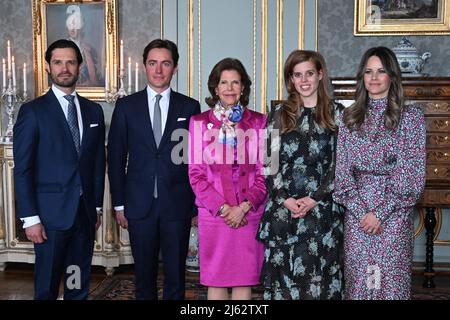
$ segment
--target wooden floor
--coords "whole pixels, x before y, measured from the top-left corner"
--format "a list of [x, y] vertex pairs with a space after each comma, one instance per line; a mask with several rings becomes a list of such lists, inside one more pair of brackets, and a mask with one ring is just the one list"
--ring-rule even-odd
[[[5, 271], [0, 273], [0, 300], [29, 300], [33, 299], [33, 293], [34, 289], [33, 280], [33, 264], [13, 263], [7, 263]], [[103, 267], [93, 266], [90, 290], [93, 293], [102, 283], [102, 282], [106, 277]], [[450, 277], [448, 273], [443, 275], [439, 275], [435, 277], [436, 290], [441, 290], [450, 291]], [[132, 265], [125, 265], [115, 269], [114, 275], [133, 274], [133, 269]], [[422, 289], [423, 276], [416, 271], [413, 276], [413, 288], [418, 288]]]

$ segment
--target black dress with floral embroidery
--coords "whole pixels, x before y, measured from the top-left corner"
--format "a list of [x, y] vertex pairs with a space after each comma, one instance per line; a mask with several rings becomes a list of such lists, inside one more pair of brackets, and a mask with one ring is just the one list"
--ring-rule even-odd
[[[274, 152], [279, 148], [279, 168], [275, 174], [267, 176], [266, 181], [269, 198], [258, 230], [257, 239], [265, 243], [265, 254], [261, 277], [261, 281], [265, 288], [264, 299], [342, 299], [343, 285], [343, 209], [332, 200], [334, 181], [336, 138], [337, 132], [332, 132], [321, 127], [316, 121], [316, 108], [302, 108], [295, 130], [283, 134], [277, 138], [273, 135], [275, 129], [280, 129], [282, 105], [277, 105], [270, 113], [267, 124], [267, 130], [269, 135], [268, 148]], [[292, 218], [290, 211], [283, 206], [284, 201], [291, 197], [296, 199], [309, 196], [319, 204], [303, 218]], [[336, 127], [338, 126], [338, 119], [344, 108], [341, 104], [333, 104]], [[268, 160], [267, 167], [274, 168], [273, 163]]]

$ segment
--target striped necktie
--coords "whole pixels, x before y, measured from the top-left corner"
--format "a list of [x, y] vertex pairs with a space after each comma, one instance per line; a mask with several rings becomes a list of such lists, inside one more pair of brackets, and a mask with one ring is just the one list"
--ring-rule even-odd
[[65, 95], [64, 97], [68, 102], [68, 107], [67, 120], [68, 124], [75, 146], [76, 151], [79, 157], [80, 151], [80, 135], [78, 123], [77, 111], [76, 106], [74, 102], [74, 96], [70, 95]]

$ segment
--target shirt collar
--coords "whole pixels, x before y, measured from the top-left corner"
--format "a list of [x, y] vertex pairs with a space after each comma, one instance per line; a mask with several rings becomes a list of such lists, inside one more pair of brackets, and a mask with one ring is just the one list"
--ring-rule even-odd
[[[55, 95], [59, 101], [60, 98], [62, 98], [67, 95], [66, 93], [61, 90], [53, 84], [52, 85], [52, 90]], [[75, 90], [69, 95], [76, 96], [77, 95]]]
[[[147, 87], [147, 94], [150, 100], [153, 100], [158, 93], [153, 90], [148, 84]], [[171, 91], [171, 89], [170, 87], [163, 91], [164, 92], [159, 93], [162, 97], [162, 99], [168, 99], [170, 95]]]

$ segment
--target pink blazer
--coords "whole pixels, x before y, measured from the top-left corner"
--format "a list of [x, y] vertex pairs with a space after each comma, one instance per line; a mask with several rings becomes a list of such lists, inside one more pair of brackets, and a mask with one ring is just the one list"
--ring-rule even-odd
[[[265, 178], [263, 174], [264, 147], [266, 116], [260, 113], [245, 109], [242, 120], [235, 126], [238, 137], [237, 154], [240, 166], [239, 187], [238, 194], [235, 193], [232, 179], [233, 147], [216, 142], [217, 135], [222, 123], [214, 115], [212, 109], [190, 118], [189, 137], [189, 177], [192, 188], [196, 196], [196, 203], [199, 208], [205, 208], [212, 215], [216, 215], [222, 204], [227, 203], [232, 206], [239, 205], [238, 201], [249, 200], [253, 205], [252, 211], [263, 211], [267, 194], [265, 183]], [[240, 139], [244, 134], [246, 135], [245, 139]]]

